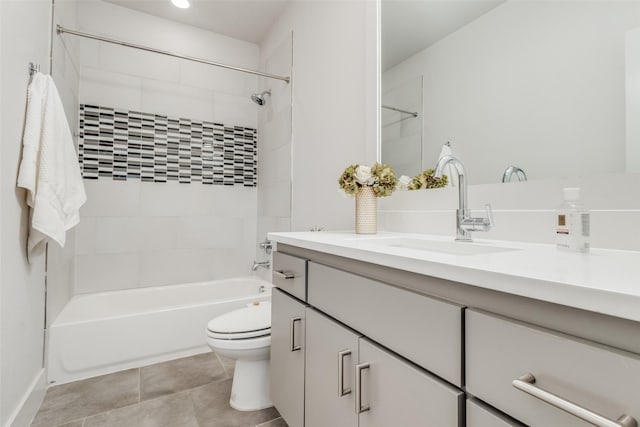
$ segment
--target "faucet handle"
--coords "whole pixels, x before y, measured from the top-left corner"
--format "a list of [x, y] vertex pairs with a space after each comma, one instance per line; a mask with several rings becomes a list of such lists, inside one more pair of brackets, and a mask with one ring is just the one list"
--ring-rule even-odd
[[495, 226], [492, 210], [492, 208], [490, 204], [486, 204], [485, 207], [486, 212], [488, 220], [489, 220], [489, 226], [491, 227]]

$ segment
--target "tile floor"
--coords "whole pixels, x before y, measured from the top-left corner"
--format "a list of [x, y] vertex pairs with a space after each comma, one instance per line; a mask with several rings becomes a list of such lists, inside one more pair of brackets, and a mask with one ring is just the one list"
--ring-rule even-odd
[[270, 427], [288, 427], [274, 408], [250, 412], [242, 412], [232, 409], [228, 403], [232, 381], [234, 360], [221, 358], [210, 352], [194, 356], [123, 371], [49, 388], [43, 403], [31, 427]]

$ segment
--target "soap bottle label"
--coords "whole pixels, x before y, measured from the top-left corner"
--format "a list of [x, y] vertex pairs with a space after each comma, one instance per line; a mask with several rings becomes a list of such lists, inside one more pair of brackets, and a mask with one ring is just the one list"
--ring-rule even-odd
[[557, 214], [556, 241], [558, 248], [563, 248], [570, 249], [570, 235], [571, 233], [567, 219], [567, 214]]
[[582, 252], [588, 251], [589, 247], [588, 239], [590, 234], [590, 217], [589, 213], [569, 213], [566, 212], [557, 214], [556, 235], [556, 243], [558, 248]]

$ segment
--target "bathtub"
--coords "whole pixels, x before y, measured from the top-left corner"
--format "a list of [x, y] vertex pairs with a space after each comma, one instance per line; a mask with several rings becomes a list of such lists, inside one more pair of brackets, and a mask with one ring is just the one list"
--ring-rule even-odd
[[266, 301], [271, 299], [271, 283], [251, 277], [107, 292], [74, 296], [51, 325], [48, 335], [47, 369], [49, 382], [59, 384], [208, 351], [205, 332], [207, 322], [214, 317], [257, 301]]

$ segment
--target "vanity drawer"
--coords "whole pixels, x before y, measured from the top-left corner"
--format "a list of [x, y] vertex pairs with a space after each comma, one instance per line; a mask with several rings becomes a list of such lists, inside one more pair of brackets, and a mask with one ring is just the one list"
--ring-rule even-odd
[[463, 307], [458, 305], [431, 298], [376, 281], [312, 262], [308, 263], [308, 299], [310, 304], [382, 345], [458, 386], [462, 386], [462, 325]]
[[468, 399], [466, 405], [466, 427], [525, 427], [525, 425], [513, 420], [475, 399]]
[[[640, 420], [640, 394], [637, 389], [640, 382], [640, 356], [508, 319], [473, 310], [467, 310], [466, 321], [466, 380], [468, 392], [530, 426], [588, 426], [592, 425], [554, 406], [550, 402], [566, 407], [567, 400], [589, 411], [613, 420], [625, 414]], [[536, 381], [530, 384], [523, 380], [514, 384], [514, 380], [522, 379], [527, 374], [533, 375], [527, 379]], [[535, 397], [519, 389], [524, 387], [540, 397]], [[544, 390], [557, 396], [544, 395], [539, 390]]]
[[305, 259], [279, 252], [273, 252], [272, 283], [282, 290], [306, 302], [307, 292], [306, 288], [307, 266], [307, 260]]

